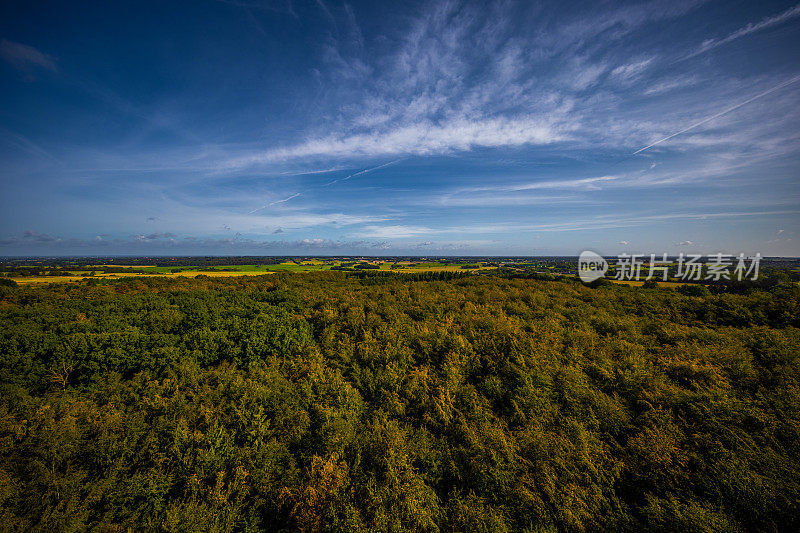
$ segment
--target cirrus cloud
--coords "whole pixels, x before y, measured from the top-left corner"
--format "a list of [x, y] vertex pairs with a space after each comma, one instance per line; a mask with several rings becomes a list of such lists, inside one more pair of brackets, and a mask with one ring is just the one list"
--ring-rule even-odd
[[25, 71], [33, 67], [37, 67], [46, 69], [54, 72], [58, 71], [55, 59], [49, 55], [42, 52], [31, 46], [16, 42], [3, 39], [0, 43], [0, 56], [16, 69]]

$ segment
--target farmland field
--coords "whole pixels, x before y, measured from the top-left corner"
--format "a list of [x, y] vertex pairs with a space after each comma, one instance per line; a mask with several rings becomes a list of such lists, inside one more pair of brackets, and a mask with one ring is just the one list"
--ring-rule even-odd
[[[134, 265], [87, 265], [84, 269], [68, 270], [69, 276], [58, 275], [30, 276], [10, 276], [14, 281], [21, 284], [44, 283], [75, 282], [85, 277], [103, 279], [117, 279], [134, 276], [183, 277], [193, 277], [201, 274], [213, 277], [226, 277], [244, 275], [261, 275], [279, 272], [294, 272], [298, 273], [322, 271], [341, 266], [343, 261], [307, 260], [305, 261], [290, 261], [274, 264], [254, 265], [244, 265], [238, 264], [207, 266], [188, 265], [178, 266]], [[390, 268], [393, 263], [384, 261], [373, 261], [367, 263], [376, 266], [375, 270], [400, 273], [409, 272], [456, 272], [490, 270], [495, 267], [478, 267], [463, 269], [460, 264], [453, 264], [437, 262], [418, 263], [408, 262], [398, 262], [396, 268]]]

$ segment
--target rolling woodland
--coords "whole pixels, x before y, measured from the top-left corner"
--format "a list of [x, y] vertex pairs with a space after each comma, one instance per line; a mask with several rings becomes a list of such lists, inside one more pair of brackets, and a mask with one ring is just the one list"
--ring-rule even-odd
[[497, 276], [355, 276], [341, 271], [245, 277], [99, 280], [38, 286], [0, 286], [0, 529], [8, 531], [528, 531], [798, 531], [800, 524], [800, 289], [794, 282], [734, 295], [615, 285], [585, 286], [573, 280], [510, 279]]

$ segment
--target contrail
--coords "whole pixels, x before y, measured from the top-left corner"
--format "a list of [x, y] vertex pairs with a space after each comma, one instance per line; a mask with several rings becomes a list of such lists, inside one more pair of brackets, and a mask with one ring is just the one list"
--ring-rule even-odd
[[258, 211], [274, 205], [277, 204], [286, 202], [292, 199], [301, 195], [301, 193], [296, 193], [284, 199], [275, 201], [268, 204], [266, 204], [247, 213], [248, 214], [252, 214]]
[[746, 100], [736, 105], [703, 120], [684, 129], [659, 140], [634, 152], [630, 155], [635, 155], [670, 139], [693, 129], [739, 108], [755, 100], [765, 96], [797, 81], [800, 80], [800, 74], [791, 79]]
[[[405, 158], [402, 158], [374, 167], [362, 170], [354, 173], [342, 178], [336, 179], [321, 186], [326, 187], [338, 182], [344, 181], [354, 177], [368, 173], [384, 168], [402, 161]], [[248, 215], [274, 205], [286, 202], [301, 195], [301, 191], [284, 199], [275, 201], [255, 209], [247, 213]]]
[[270, 206], [280, 203], [284, 203], [285, 202], [301, 195], [302, 194], [298, 192], [284, 199], [272, 202], [267, 205]]
[[403, 160], [402, 158], [378, 166], [360, 171], [347, 176], [343, 178], [335, 179], [323, 185], [326, 187], [338, 182], [347, 180], [351, 178], [371, 172], [391, 165], [399, 162]]
[[721, 39], [710, 39], [704, 42], [698, 49], [687, 56], [687, 58], [693, 57], [707, 51], [758, 31], [780, 24], [800, 15], [800, 3], [788, 9], [780, 14], [765, 18], [757, 23], [750, 23]]

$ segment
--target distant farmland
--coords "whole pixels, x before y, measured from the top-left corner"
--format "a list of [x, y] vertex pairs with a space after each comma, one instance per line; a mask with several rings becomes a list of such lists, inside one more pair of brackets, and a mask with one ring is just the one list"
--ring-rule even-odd
[[194, 277], [200, 275], [216, 277], [267, 275], [282, 272], [312, 272], [330, 270], [360, 270], [405, 273], [436, 272], [463, 272], [493, 269], [497, 267], [475, 264], [463, 265], [459, 263], [435, 262], [349, 261], [305, 260], [307, 261], [287, 261], [275, 264], [257, 265], [241, 265], [237, 264], [208, 266], [111, 265], [107, 264], [90, 265], [74, 270], [56, 270], [46, 271], [46, 275], [14, 276], [10, 277], [19, 284], [42, 283], [58, 283], [79, 281], [85, 279], [116, 279], [139, 276], [176, 277]]

